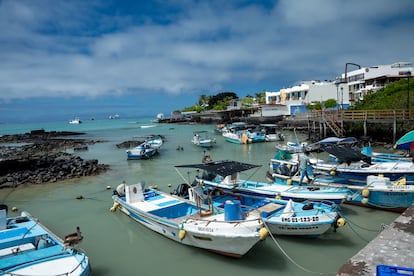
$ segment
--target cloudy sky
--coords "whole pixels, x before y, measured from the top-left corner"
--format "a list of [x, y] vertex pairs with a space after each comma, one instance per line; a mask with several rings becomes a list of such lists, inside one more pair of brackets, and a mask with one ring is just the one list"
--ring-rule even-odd
[[81, 104], [121, 111], [133, 108], [136, 115], [166, 112], [192, 105], [198, 100], [200, 94], [212, 95], [225, 91], [235, 92], [241, 97], [248, 94], [253, 95], [265, 89], [274, 91], [291, 86], [303, 80], [321, 80], [332, 79], [344, 72], [345, 63], [350, 62], [368, 66], [405, 61], [412, 62], [414, 58], [414, 2], [410, 0], [284, 0], [277, 1], [221, 0], [204, 1], [193, 0], [149, 0], [143, 1], [101, 0], [0, 0], [0, 111], [4, 113], [13, 106], [39, 105], [44, 107], [56, 105], [73, 113], [73, 106]]

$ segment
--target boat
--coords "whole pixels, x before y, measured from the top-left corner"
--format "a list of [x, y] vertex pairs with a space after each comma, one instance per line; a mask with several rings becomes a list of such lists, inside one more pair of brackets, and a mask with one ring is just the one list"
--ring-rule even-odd
[[266, 140], [266, 132], [258, 126], [251, 126], [253, 127], [248, 127], [246, 130], [246, 134], [250, 143], [256, 143], [265, 142]]
[[163, 139], [159, 136], [154, 136], [145, 140], [144, 142], [137, 146], [131, 149], [126, 150], [128, 160], [135, 159], [148, 159], [156, 155], [163, 144]]
[[357, 149], [344, 145], [329, 145], [329, 146], [322, 148], [330, 154], [335, 156], [337, 158], [335, 162], [320, 160], [313, 162], [312, 166], [315, 172], [324, 173], [334, 175], [351, 180], [362, 185], [366, 185], [366, 179], [368, 175], [379, 175], [387, 177], [392, 181], [405, 177], [408, 183], [410, 184], [414, 183], [414, 163], [400, 160], [391, 160], [387, 162], [373, 162], [371, 157], [363, 154]]
[[120, 184], [114, 192], [113, 198], [114, 204], [111, 208], [111, 212], [119, 209], [129, 217], [165, 237], [182, 244], [208, 250], [219, 254], [236, 258], [240, 258], [244, 255], [261, 240], [265, 239], [268, 233], [259, 215], [253, 215], [241, 218], [235, 215], [235, 211], [232, 207], [233, 202], [229, 202], [228, 211], [218, 210], [200, 203], [195, 203], [180, 197], [168, 194], [151, 188], [145, 189], [143, 182], [131, 185]]
[[275, 124], [260, 124], [260, 127], [262, 127], [265, 133], [265, 141], [268, 142], [280, 141], [284, 141], [285, 137], [283, 133], [280, 130], [279, 132], [279, 127]]
[[290, 153], [298, 153], [306, 151], [304, 150], [309, 150], [307, 142], [300, 142], [302, 143], [296, 142], [288, 141], [284, 144], [276, 144], [275, 147], [277, 151], [284, 150], [282, 151], [287, 151]]
[[71, 119], [69, 122], [69, 124], [81, 124], [82, 122], [80, 118], [73, 118], [75, 119]]
[[345, 225], [345, 220], [338, 215], [337, 210], [337, 205], [331, 202], [314, 202], [310, 201], [300, 202], [296, 202], [283, 200], [269, 199], [261, 197], [248, 196], [243, 194], [226, 192], [216, 189], [204, 189], [199, 185], [193, 186], [187, 183], [182, 183], [174, 190], [173, 194], [193, 200], [199, 194], [204, 194], [215, 208], [225, 208], [227, 200], [233, 201], [240, 205], [243, 212], [259, 212], [267, 228], [272, 234], [279, 235], [299, 236], [316, 238], [330, 230], [336, 231], [337, 228]]
[[[324, 175], [315, 175], [311, 184], [323, 187], [336, 187], [349, 189], [350, 195], [344, 203], [371, 208], [401, 213], [414, 203], [414, 185], [410, 185], [406, 183], [406, 179], [403, 178], [393, 181], [386, 177], [373, 175], [367, 175], [366, 185], [357, 185], [345, 178], [322, 174]], [[289, 181], [291, 185], [297, 185], [299, 181], [299, 176], [294, 176], [287, 178], [284, 176], [273, 174], [276, 180], [285, 182]]]
[[291, 199], [295, 201], [300, 202], [307, 200], [318, 201], [330, 201], [340, 205], [348, 196], [348, 190], [344, 188], [324, 187], [300, 186], [296, 186], [280, 185], [276, 183], [270, 183], [240, 179], [240, 172], [259, 167], [261, 166], [257, 165], [228, 160], [214, 161], [198, 164], [180, 165], [174, 166], [178, 169], [183, 168], [192, 168], [198, 171], [202, 169], [203, 173], [201, 176], [197, 175], [195, 181], [206, 187], [215, 188], [228, 192], [236, 192], [242, 194], [261, 197], [287, 200]]
[[246, 131], [246, 127], [247, 127], [246, 123], [242, 122], [237, 122], [230, 125], [225, 126], [222, 130], [222, 135], [224, 139], [225, 140], [231, 143], [240, 144], [247, 144], [251, 142], [248, 137]]
[[191, 140], [192, 143], [197, 146], [204, 148], [211, 148], [216, 143], [216, 139], [208, 136], [208, 131], [194, 131], [194, 134]]
[[86, 276], [91, 275], [91, 269], [89, 259], [83, 250], [76, 248], [77, 244], [83, 239], [79, 229], [73, 234], [67, 235], [64, 240], [52, 232], [35, 218], [27, 212], [23, 211], [19, 216], [13, 217], [7, 217], [7, 206], [1, 204], [0, 209], [0, 275], [51, 275]]

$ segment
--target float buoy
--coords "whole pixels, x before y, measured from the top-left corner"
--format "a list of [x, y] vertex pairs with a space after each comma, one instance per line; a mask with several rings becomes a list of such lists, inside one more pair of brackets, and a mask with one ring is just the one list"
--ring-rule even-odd
[[362, 204], [365, 205], [368, 203], [368, 198], [366, 197], [364, 197], [361, 201]]
[[264, 240], [268, 235], [269, 234], [268, 230], [264, 227], [259, 230], [259, 234], [260, 240]]
[[368, 189], [363, 189], [362, 192], [362, 196], [366, 198], [368, 197], [370, 192], [369, 191]]
[[117, 208], [119, 205], [119, 203], [118, 202], [114, 202], [113, 206], [110, 208], [111, 213], [112, 212], [115, 212]]
[[292, 179], [289, 178], [287, 181], [287, 185], [292, 185]]
[[336, 224], [338, 227], [343, 227], [346, 223], [345, 219], [344, 219], [340, 217], [340, 218], [337, 219]]

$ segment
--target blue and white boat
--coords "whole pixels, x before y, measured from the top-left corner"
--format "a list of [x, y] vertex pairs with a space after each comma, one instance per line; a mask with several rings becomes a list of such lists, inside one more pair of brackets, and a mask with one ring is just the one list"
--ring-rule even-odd
[[7, 217], [7, 207], [2, 205], [0, 209], [0, 275], [52, 275], [85, 276], [91, 275], [91, 270], [89, 260], [86, 254], [82, 250], [75, 247], [77, 243], [82, 240], [82, 236], [79, 231], [73, 234], [66, 236], [63, 240], [53, 233], [36, 219], [26, 212], [22, 212], [20, 216], [14, 217]]
[[159, 136], [155, 136], [148, 139], [147, 139], [142, 143], [136, 147], [126, 150], [127, 155], [127, 159], [131, 160], [132, 159], [148, 159], [156, 155], [163, 144], [163, 139]]
[[318, 201], [330, 201], [340, 205], [348, 196], [348, 190], [344, 188], [324, 187], [294, 186], [280, 185], [276, 183], [270, 183], [240, 179], [240, 172], [259, 167], [259, 165], [248, 164], [235, 161], [223, 160], [225, 161], [214, 161], [200, 164], [180, 165], [174, 167], [179, 168], [193, 168], [197, 170], [204, 170], [203, 176], [197, 176], [195, 180], [203, 186], [220, 189], [226, 192], [235, 192], [247, 195], [288, 200], [291, 199], [299, 202], [307, 200]]
[[213, 147], [216, 142], [216, 139], [208, 136], [208, 132], [204, 130], [205, 131], [195, 131], [191, 141], [194, 145], [204, 148], [209, 148]]
[[[366, 185], [362, 186], [354, 185], [351, 181], [351, 183], [346, 179], [335, 176], [319, 175], [313, 179], [313, 184], [316, 185], [326, 187], [344, 187], [352, 191], [352, 194], [345, 203], [366, 207], [396, 212], [403, 212], [414, 203], [414, 185], [408, 185], [404, 177], [393, 182], [389, 178], [381, 176], [369, 175], [367, 177]], [[293, 179], [293, 181], [298, 181], [298, 179]]]
[[247, 144], [251, 142], [248, 137], [246, 131], [247, 126], [246, 123], [242, 122], [237, 122], [230, 125], [225, 126], [222, 130], [222, 135], [224, 139], [225, 140], [231, 143], [240, 144]]
[[164, 193], [160, 191], [152, 189], [144, 189], [142, 183], [131, 185], [122, 184], [118, 186], [113, 196], [114, 205], [112, 206], [111, 211], [120, 210], [134, 220], [140, 223], [146, 227], [172, 240], [185, 245], [201, 248], [220, 254], [232, 257], [238, 258], [244, 255], [255, 245], [260, 241], [266, 238], [268, 233], [259, 215], [252, 215], [246, 218], [240, 218], [233, 216], [234, 211], [228, 212], [215, 209], [213, 207], [195, 203], [180, 197]]
[[206, 200], [211, 202], [215, 208], [226, 208], [226, 203], [230, 201], [239, 206], [234, 206], [239, 217], [248, 216], [254, 212], [259, 212], [267, 228], [272, 234], [279, 235], [300, 236], [316, 238], [330, 230], [336, 231], [337, 228], [345, 225], [345, 220], [338, 215], [337, 210], [337, 205], [331, 202], [313, 202], [311, 201], [299, 202], [271, 199], [249, 196], [238, 193], [229, 193], [216, 189], [203, 189], [200, 185], [192, 186], [184, 182], [178, 186], [174, 193], [177, 195], [187, 197], [192, 200], [202, 197], [207, 198]]

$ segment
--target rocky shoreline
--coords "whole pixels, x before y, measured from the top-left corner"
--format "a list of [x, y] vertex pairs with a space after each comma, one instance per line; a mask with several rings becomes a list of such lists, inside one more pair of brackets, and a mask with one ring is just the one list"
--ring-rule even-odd
[[103, 164], [99, 164], [98, 160], [84, 160], [78, 156], [63, 151], [82, 145], [91, 145], [102, 141], [87, 140], [83, 139], [63, 138], [66, 136], [74, 136], [81, 135], [84, 133], [70, 132], [46, 132], [43, 130], [34, 130], [29, 133], [10, 135], [4, 135], [0, 137], [0, 188], [13, 188], [21, 185], [49, 183], [86, 176], [97, 175], [108, 170], [110, 166]]

